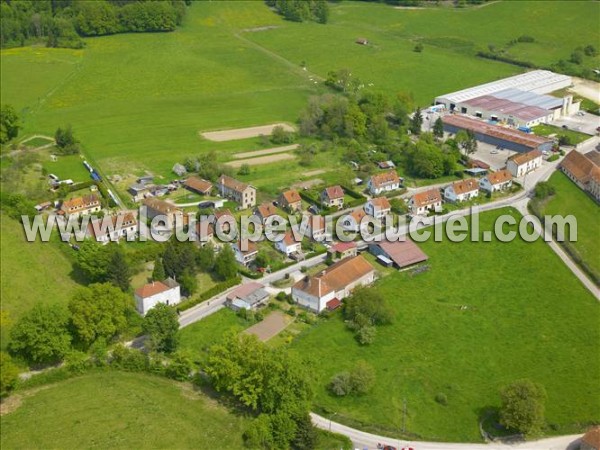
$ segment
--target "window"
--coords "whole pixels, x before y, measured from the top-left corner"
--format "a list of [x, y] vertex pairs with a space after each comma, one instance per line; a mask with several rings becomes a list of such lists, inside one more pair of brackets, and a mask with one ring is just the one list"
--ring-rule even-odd
[[461, 107], [461, 113], [466, 114], [467, 112], [467, 108], [465, 107]]

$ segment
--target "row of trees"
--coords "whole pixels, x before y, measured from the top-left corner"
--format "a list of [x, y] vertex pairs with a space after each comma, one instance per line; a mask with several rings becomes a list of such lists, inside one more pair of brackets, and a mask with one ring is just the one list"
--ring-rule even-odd
[[266, 4], [273, 8], [287, 20], [298, 22], [309, 21], [315, 21], [323, 24], [327, 23], [329, 16], [329, 7], [326, 0], [266, 0]]
[[13, 46], [22, 46], [32, 42], [45, 41], [48, 47], [67, 47], [80, 48], [84, 45], [80, 36], [94, 36], [128, 32], [144, 32], [173, 31], [183, 20], [189, 0], [185, 2], [180, 0], [157, 1], [153, 0], [137, 1], [101, 0], [94, 1], [71, 0], [39, 0], [35, 1], [20, 1], [2, 2], [0, 9], [1, 22], [0, 43], [2, 47]]

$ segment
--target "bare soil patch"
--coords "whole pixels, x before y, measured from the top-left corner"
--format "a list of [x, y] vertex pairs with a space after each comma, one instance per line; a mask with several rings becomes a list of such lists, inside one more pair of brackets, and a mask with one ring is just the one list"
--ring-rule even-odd
[[294, 127], [284, 123], [276, 123], [269, 125], [252, 127], [208, 132], [200, 132], [201, 136], [212, 141], [219, 142], [257, 137], [261, 135], [271, 135], [274, 128], [281, 125], [286, 131], [295, 131]]
[[600, 83], [589, 80], [573, 77], [573, 86], [570, 90], [584, 97], [597, 103], [600, 103]]
[[244, 159], [224, 163], [230, 167], [239, 168], [244, 164], [248, 164], [249, 166], [266, 164], [270, 163], [277, 162], [294, 159], [295, 155], [288, 153], [280, 153], [276, 154], [270, 155], [254, 158]]
[[257, 336], [261, 341], [265, 342], [279, 333], [287, 327], [292, 321], [291, 317], [280, 311], [275, 311], [268, 316], [262, 321], [245, 330], [245, 332]]
[[302, 181], [304, 182], [295, 183], [292, 187], [299, 189], [309, 189], [313, 187], [323, 183], [323, 180], [319, 179], [311, 179], [313, 180]]
[[310, 177], [322, 174], [326, 172], [326, 170], [322, 169], [318, 169], [316, 170], [305, 172], [304, 171], [303, 176]]
[[237, 153], [232, 156], [237, 159], [250, 158], [272, 154], [286, 152], [292, 150], [294, 150], [299, 147], [299, 144], [292, 144], [292, 145], [270, 148], [262, 150], [252, 151]]

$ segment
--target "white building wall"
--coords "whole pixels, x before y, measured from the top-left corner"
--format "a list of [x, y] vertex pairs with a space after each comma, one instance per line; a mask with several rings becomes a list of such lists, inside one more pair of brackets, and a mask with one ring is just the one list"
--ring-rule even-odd
[[157, 294], [153, 296], [142, 298], [135, 294], [136, 306], [137, 309], [140, 314], [145, 315], [148, 311], [159, 303], [163, 303], [171, 306], [180, 303], [181, 299], [180, 294], [180, 287], [176, 287]]

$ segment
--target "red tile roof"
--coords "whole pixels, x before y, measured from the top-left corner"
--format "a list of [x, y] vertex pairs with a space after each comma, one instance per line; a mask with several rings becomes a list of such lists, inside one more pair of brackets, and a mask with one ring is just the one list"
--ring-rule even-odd
[[145, 206], [162, 214], [180, 213], [183, 211], [173, 204], [159, 199], [154, 197], [153, 197], [142, 200], [142, 202]]
[[[111, 231], [119, 231], [125, 228], [128, 228], [137, 224], [136, 215], [131, 212], [125, 212], [110, 216], [106, 216], [101, 219], [90, 221], [88, 224], [88, 233], [97, 240], [101, 236], [105, 236]], [[96, 229], [98, 230], [99, 234], [96, 234]], [[112, 230], [110, 229], [112, 224]]]
[[277, 214], [277, 208], [271, 203], [263, 203], [257, 207], [257, 211], [261, 218], [265, 219], [269, 217]]
[[164, 292], [170, 289], [167, 285], [159, 281], [154, 281], [156, 282], [149, 283], [138, 289], [135, 292], [136, 295], [142, 298], [146, 298], [151, 297], [162, 292]]
[[479, 189], [479, 182], [473, 178], [468, 179], [459, 181], [453, 183], [452, 185], [455, 193], [458, 195], [474, 191]]
[[576, 180], [583, 184], [589, 182], [592, 178], [600, 182], [600, 168], [590, 159], [587, 156], [580, 153], [575, 150], [570, 151], [560, 165], [563, 171], [570, 173]]
[[233, 178], [223, 174], [218, 178], [218, 184], [222, 185], [229, 189], [240, 193], [247, 189], [249, 185]]
[[391, 209], [391, 206], [389, 200], [385, 197], [378, 197], [370, 200], [370, 201], [373, 206], [375, 210], [387, 210]]
[[508, 169], [502, 169], [487, 175], [486, 179], [487, 178], [491, 185], [496, 185], [505, 183], [513, 179], [512, 175]]
[[378, 246], [387, 254], [390, 259], [391, 259], [401, 268], [421, 262], [426, 261], [429, 257], [412, 241], [408, 239], [404, 241], [396, 241], [392, 242], [388, 241], [383, 241], [376, 244]]
[[342, 303], [338, 298], [334, 298], [332, 299], [326, 303], [326, 308], [330, 311], [332, 311], [340, 307]]
[[600, 449], [600, 426], [595, 426], [588, 431], [582, 438], [582, 442], [587, 444], [593, 448]]
[[248, 283], [243, 284], [239, 287], [228, 294], [226, 298], [229, 300], [232, 300], [236, 298], [243, 298], [251, 294], [259, 289], [263, 289], [265, 286], [260, 283], [252, 281]]
[[209, 181], [193, 176], [185, 180], [184, 185], [190, 189], [194, 190], [201, 193], [207, 193], [212, 189], [213, 185]]
[[384, 172], [371, 176], [371, 184], [377, 188], [392, 184], [399, 183], [400, 181], [398, 175], [395, 170], [391, 170]]
[[534, 150], [524, 153], [516, 154], [508, 158], [520, 166], [526, 164], [531, 161], [537, 158], [542, 157], [542, 152], [538, 150]]
[[79, 211], [96, 207], [101, 203], [96, 195], [91, 194], [91, 195], [73, 198], [69, 200], [65, 200], [62, 204], [61, 209], [67, 212]]
[[415, 206], [420, 207], [431, 205], [442, 201], [440, 191], [437, 189], [429, 189], [429, 190], [422, 192], [414, 194], [413, 198], [413, 202]]
[[336, 185], [334, 186], [328, 187], [324, 190], [326, 194], [329, 199], [337, 199], [345, 197], [344, 196], [344, 192], [340, 185]]
[[294, 203], [301, 202], [301, 198], [299, 194], [296, 190], [287, 190], [289, 191], [285, 191], [282, 193], [282, 197], [288, 205]]
[[339, 242], [329, 248], [330, 253], [331, 252], [337, 252], [342, 253], [350, 249], [356, 248], [357, 244], [353, 241], [348, 241], [350, 242]]

